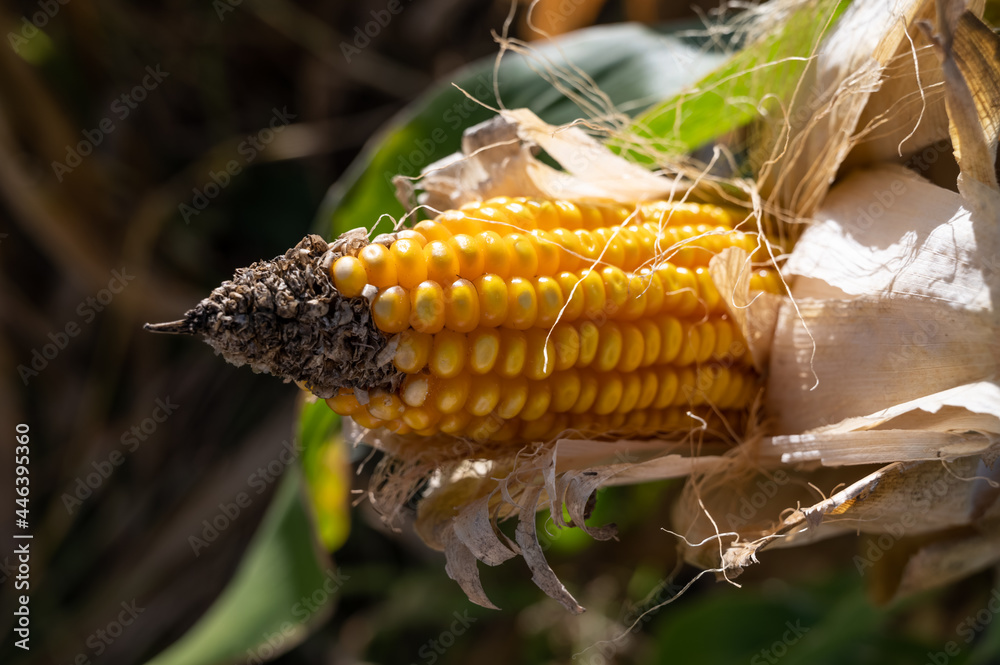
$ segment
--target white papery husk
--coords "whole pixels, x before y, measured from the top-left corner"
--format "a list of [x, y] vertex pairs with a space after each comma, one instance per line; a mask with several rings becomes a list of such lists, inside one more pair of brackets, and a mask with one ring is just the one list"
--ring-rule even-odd
[[[412, 442], [404, 437], [362, 432], [364, 439], [388, 452], [372, 499], [391, 519], [429, 476], [415, 524], [424, 541], [446, 553], [448, 574], [480, 605], [493, 607], [480, 583], [477, 562], [495, 565], [521, 554], [540, 588], [575, 613], [583, 610], [547, 565], [535, 531], [535, 511], [549, 507], [556, 528], [576, 525], [600, 540], [614, 537], [614, 528], [585, 525], [595, 491], [603, 486], [689, 476], [674, 514], [674, 527], [687, 537], [686, 559], [732, 578], [766, 547], [803, 544], [847, 532], [890, 534], [909, 555], [887, 596], [948, 582], [1000, 560], [1000, 509], [994, 465], [1000, 434], [998, 291], [1000, 287], [1000, 198], [993, 169], [1000, 104], [997, 63], [968, 54], [997, 48], [997, 37], [963, 9], [944, 5], [935, 43], [915, 26], [936, 13], [931, 2], [859, 3], [850, 7], [815, 56], [787, 119], [760, 127], [759, 180], [723, 182], [681, 166], [656, 174], [615, 156], [581, 127], [551, 127], [526, 110], [502, 111], [495, 121], [467, 131], [462, 152], [427, 168], [418, 183], [397, 180], [401, 200], [437, 211], [497, 195], [622, 201], [708, 199], [724, 185], [746, 204], [745, 230], [761, 230], [764, 218], [808, 225], [781, 273], [792, 282], [791, 298], [748, 293], [749, 256], [731, 248], [712, 260], [710, 273], [749, 344], [755, 366], [769, 375], [762, 405], [768, 426], [728, 435], [697, 428], [669, 440], [607, 442], [560, 439], [517, 450], [449, 440]], [[950, 137], [962, 173], [957, 194], [892, 163]], [[498, 520], [517, 518], [513, 540], [497, 529]], [[564, 168], [557, 171], [534, 158], [539, 147]], [[817, 497], [815, 488], [840, 489], [827, 498]], [[874, 557], [855, 561], [863, 573]], [[918, 123], [911, 104], [922, 105]]]

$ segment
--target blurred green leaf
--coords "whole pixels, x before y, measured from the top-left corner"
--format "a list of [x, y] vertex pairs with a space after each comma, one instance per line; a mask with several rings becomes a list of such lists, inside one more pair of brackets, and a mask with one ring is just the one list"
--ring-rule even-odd
[[319, 538], [328, 551], [334, 551], [344, 543], [350, 531], [350, 508], [349, 501], [350, 479], [349, 460], [342, 437], [338, 436], [340, 429], [340, 418], [321, 400], [303, 400], [298, 421], [298, 440], [302, 448], [302, 463], [307, 483], [308, 494], [315, 518]]
[[781, 29], [737, 52], [723, 65], [703, 78], [689, 89], [666, 100], [641, 115], [637, 120], [635, 128], [638, 136], [649, 140], [648, 150], [678, 154], [688, 153], [731, 131], [747, 124], [766, 111], [780, 113], [781, 104], [787, 104], [808, 64], [807, 60], [822, 39], [849, 4], [849, 0], [818, 0], [813, 3], [804, 3], [791, 13]]
[[297, 467], [292, 465], [288, 469], [239, 567], [230, 582], [199, 622], [177, 642], [151, 661], [148, 665], [211, 665], [244, 661], [254, 656], [264, 661], [296, 645], [307, 636], [312, 625], [323, 620], [329, 615], [340, 581], [338, 573], [332, 569], [313, 538], [311, 520], [304, 502], [302, 477]]
[[[633, 115], [685, 87], [717, 66], [724, 57], [698, 49], [692, 42], [642, 26], [626, 24], [585, 29], [537, 47], [538, 60], [531, 61], [509, 52], [500, 63], [497, 80], [501, 99], [507, 108], [528, 107], [549, 123], [560, 124], [609, 110], [591, 93], [581, 105], [564, 95], [543, 73], [556, 69], [565, 73], [559, 78], [588, 76], [615, 106]], [[493, 84], [495, 58], [487, 57], [455, 73], [448, 81], [439, 84], [398, 115], [374, 138], [344, 176], [331, 188], [320, 210], [317, 225], [318, 232], [335, 236], [350, 228], [373, 225], [384, 213], [399, 217], [405, 211], [397, 201], [391, 180], [395, 175], [416, 176], [424, 166], [459, 150], [463, 130], [493, 116], [494, 112], [482, 105], [496, 106]], [[386, 220], [380, 230], [390, 228]]]
[[849, 663], [901, 664], [919, 662], [927, 650], [924, 645], [900, 637], [899, 632], [887, 629], [901, 608], [875, 608], [868, 599], [862, 579], [855, 575], [842, 575], [808, 587], [794, 586], [775, 581], [768, 587], [746, 587], [740, 590], [716, 590], [703, 600], [671, 605], [658, 623], [658, 650], [663, 660], [669, 655], [670, 662], [713, 662], [725, 663], [748, 662], [755, 665], [780, 662], [784, 665], [817, 665]]

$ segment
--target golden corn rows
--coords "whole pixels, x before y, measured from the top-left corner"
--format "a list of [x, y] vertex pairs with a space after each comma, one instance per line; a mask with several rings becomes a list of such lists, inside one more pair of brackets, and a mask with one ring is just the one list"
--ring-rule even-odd
[[[489, 440], [543, 440], [573, 429], [583, 434], [616, 431], [633, 436], [689, 427], [692, 422], [685, 412], [733, 414], [746, 407], [756, 389], [756, 377], [745, 358], [745, 348], [706, 269], [710, 258], [729, 246], [756, 253], [758, 236], [733, 230], [730, 215], [719, 206], [657, 202], [631, 209], [621, 205], [503, 197], [464, 206], [364, 247], [356, 256], [342, 256], [329, 269], [336, 288], [344, 297], [360, 296], [369, 284], [378, 290], [370, 305], [375, 325], [389, 336], [398, 334], [393, 364], [406, 376], [397, 394], [371, 392], [364, 406], [348, 388], [326, 401], [332, 409], [368, 428], [385, 427], [397, 433], [446, 434]], [[774, 270], [759, 270], [752, 275], [750, 289], [777, 292], [782, 288]]]

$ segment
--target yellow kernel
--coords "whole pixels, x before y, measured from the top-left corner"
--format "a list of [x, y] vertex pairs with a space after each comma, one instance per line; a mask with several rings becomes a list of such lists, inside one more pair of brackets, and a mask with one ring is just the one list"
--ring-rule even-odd
[[699, 339], [699, 343], [695, 358], [695, 363], [706, 363], [712, 356], [716, 347], [716, 329], [710, 320], [698, 325]]
[[622, 222], [629, 218], [632, 213], [631, 209], [623, 205], [611, 202], [599, 204], [598, 208], [602, 215], [602, 219], [601, 226], [608, 227], [620, 226]]
[[465, 408], [469, 413], [475, 416], [485, 416], [491, 413], [497, 405], [501, 396], [501, 382], [496, 376], [488, 374], [471, 377], [470, 388]]
[[436, 408], [443, 414], [455, 413], [463, 408], [469, 395], [471, 384], [471, 379], [466, 373], [436, 382], [432, 396]]
[[580, 346], [579, 355], [577, 360], [576, 367], [581, 368], [589, 366], [594, 360], [597, 354], [600, 344], [600, 330], [592, 321], [585, 321], [577, 326], [580, 339]]
[[653, 261], [658, 253], [656, 246], [657, 240], [657, 234], [645, 226], [642, 226], [634, 224], [628, 227], [636, 237], [639, 249], [638, 265], [645, 265]]
[[519, 435], [521, 439], [531, 442], [542, 441], [549, 441], [552, 437], [552, 432], [555, 419], [555, 414], [549, 413], [535, 420], [521, 423], [519, 430]]
[[485, 231], [478, 236], [483, 249], [484, 263], [484, 272], [497, 275], [504, 280], [510, 277], [511, 263], [510, 254], [507, 246], [499, 234], [493, 231]]
[[573, 272], [564, 271], [557, 274], [555, 280], [559, 284], [561, 292], [563, 296], [565, 308], [562, 313], [560, 320], [566, 322], [576, 321], [583, 313], [585, 304], [585, 297], [583, 288], [577, 287], [579, 279]]
[[432, 374], [439, 377], [446, 378], [454, 377], [460, 374], [465, 364], [467, 343], [465, 335], [448, 330], [444, 330], [434, 336], [434, 341], [429, 363], [429, 368]]
[[723, 396], [719, 398], [717, 405], [719, 409], [726, 409], [744, 405], [740, 403], [740, 398], [743, 392], [745, 379], [741, 371], [730, 371], [730, 379], [725, 392]]
[[578, 251], [581, 257], [581, 265], [585, 268], [591, 268], [598, 260], [604, 248], [604, 246], [596, 235], [582, 229], [578, 229], [573, 232], [578, 241], [579, 247]]
[[339, 394], [325, 400], [328, 407], [340, 416], [350, 416], [359, 411], [362, 407], [353, 394]]
[[655, 409], [663, 409], [673, 404], [678, 391], [679, 383], [676, 372], [671, 368], [661, 368], [657, 370], [658, 372], [658, 383], [656, 395], [651, 405]]
[[584, 315], [590, 318], [596, 318], [604, 315], [606, 300], [605, 284], [600, 273], [593, 270], [587, 269], [579, 273], [580, 281], [577, 288], [583, 292], [584, 296]]
[[638, 235], [627, 228], [619, 228], [618, 235], [618, 239], [623, 251], [623, 257], [621, 267], [627, 271], [633, 271], [639, 268], [640, 262], [640, 245]]
[[590, 413], [598, 394], [600, 385], [597, 376], [592, 372], [580, 372], [580, 392], [577, 401], [571, 409], [571, 413], [578, 414]]
[[412, 374], [405, 377], [401, 385], [400, 392], [401, 399], [403, 403], [409, 406], [418, 407], [424, 405], [431, 391], [431, 378], [425, 374]]
[[410, 312], [410, 298], [406, 290], [398, 286], [393, 286], [379, 292], [372, 302], [371, 307], [373, 321], [378, 328], [384, 332], [389, 333], [401, 332], [409, 326]]
[[537, 226], [535, 215], [533, 210], [523, 204], [516, 201], [509, 201], [499, 206], [510, 221], [514, 228], [522, 231], [529, 232], [535, 230]]
[[445, 292], [445, 327], [458, 332], [470, 332], [478, 327], [480, 316], [480, 303], [477, 291], [471, 282], [465, 279], [458, 279], [449, 285]]
[[367, 406], [368, 412], [374, 417], [383, 420], [393, 420], [399, 418], [402, 414], [405, 407], [399, 397], [392, 393], [385, 391], [372, 391], [369, 395], [369, 403]]
[[538, 229], [547, 230], [551, 231], [561, 226], [558, 209], [551, 201], [545, 200], [527, 200], [524, 205], [533, 211]]
[[513, 230], [513, 217], [502, 208], [503, 202], [495, 202], [491, 201], [488, 205], [480, 205], [471, 216], [478, 220], [482, 223], [484, 229], [497, 232], [503, 235]]
[[608, 303], [606, 306], [609, 316], [619, 316], [629, 299], [629, 281], [627, 276], [621, 269], [614, 266], [607, 266], [601, 269], [600, 273], [604, 283]]
[[426, 259], [428, 279], [442, 285], [450, 283], [458, 276], [459, 264], [456, 254], [451, 245], [444, 241], [435, 240], [428, 243], [423, 249]]
[[515, 377], [503, 379], [501, 383], [501, 394], [499, 402], [496, 407], [497, 415], [505, 419], [510, 419], [516, 417], [522, 410], [527, 400], [529, 389], [528, 380], [523, 376], [517, 376]]
[[651, 282], [649, 275], [640, 273], [639, 274], [627, 273], [628, 285], [628, 299], [626, 304], [619, 314], [620, 319], [632, 321], [637, 320], [646, 316], [652, 316], [652, 312], [647, 312], [647, 304], [648, 300], [647, 295]]
[[565, 228], [556, 228], [551, 231], [551, 236], [560, 247], [558, 263], [559, 265], [559, 270], [572, 272], [584, 266], [581, 257], [581, 242], [577, 235], [573, 232]]
[[621, 399], [615, 411], [621, 414], [627, 413], [635, 409], [641, 395], [642, 389], [642, 383], [641, 378], [638, 373], [634, 372], [620, 374], [623, 386]]
[[524, 406], [519, 415], [521, 420], [528, 421], [540, 418], [547, 413], [551, 402], [551, 388], [548, 381], [529, 381], [528, 395]]
[[680, 352], [675, 360], [675, 364], [681, 366], [693, 364], [696, 360], [701, 346], [700, 339], [699, 327], [695, 324], [683, 321], [682, 326], [684, 331], [681, 336], [682, 344]]
[[530, 280], [522, 277], [512, 277], [507, 284], [508, 298], [507, 316], [503, 325], [507, 327], [522, 330], [529, 328], [534, 324], [538, 313], [538, 304], [535, 290]]
[[664, 311], [677, 316], [687, 316], [696, 311], [700, 305], [697, 279], [694, 273], [684, 268], [679, 268], [669, 264], [666, 264], [657, 271], [664, 288]]
[[639, 328], [633, 324], [628, 322], [622, 322], [619, 326], [621, 331], [622, 341], [622, 352], [616, 367], [617, 370], [624, 373], [632, 372], [639, 367], [644, 357], [645, 351], [645, 346], [643, 334]]
[[381, 289], [398, 285], [396, 265], [391, 252], [383, 244], [373, 243], [364, 247], [359, 253], [359, 258], [367, 274], [368, 282]]
[[484, 374], [492, 370], [499, 354], [501, 337], [499, 332], [490, 328], [479, 328], [469, 334], [467, 339], [469, 347], [469, 369], [476, 374]]
[[536, 319], [533, 325], [547, 328], [551, 327], [556, 321], [564, 304], [562, 289], [557, 281], [551, 277], [543, 276], [537, 276], [532, 281], [536, 293], [538, 306]]
[[367, 272], [359, 259], [351, 256], [343, 256], [333, 263], [330, 269], [330, 275], [334, 282], [334, 286], [341, 295], [348, 298], [359, 296], [368, 282]]
[[615, 229], [601, 228], [593, 231], [591, 235], [595, 237], [599, 247], [598, 253], [601, 262], [610, 266], [614, 266], [619, 267], [623, 265], [624, 257], [624, 251]]
[[423, 369], [429, 358], [433, 340], [432, 335], [411, 330], [401, 331], [393, 361], [396, 368], [405, 373], [410, 374], [418, 372]]
[[706, 366], [699, 371], [699, 379], [700, 385], [703, 380], [708, 383], [703, 389], [705, 393], [705, 399], [709, 404], [717, 406], [726, 396], [733, 372], [728, 369], [717, 366]]
[[510, 273], [512, 277], [522, 277], [529, 278], [535, 276], [538, 270], [538, 258], [532, 236], [519, 233], [509, 233], [503, 237], [503, 241], [507, 248], [510, 258]]
[[555, 365], [555, 346], [551, 339], [545, 341], [549, 331], [539, 328], [533, 328], [526, 331], [527, 348], [523, 373], [530, 380], [542, 380], [551, 375]]
[[734, 356], [733, 350], [735, 338], [733, 325], [730, 319], [718, 319], [714, 321], [716, 336], [716, 347], [711, 357], [716, 360], [721, 360]]
[[422, 250], [428, 240], [420, 233], [412, 229], [403, 229], [396, 232], [396, 239], [400, 240], [404, 239], [412, 241], [421, 247]]
[[641, 388], [639, 396], [635, 406], [636, 409], [645, 409], [651, 405], [655, 399], [658, 391], [659, 383], [656, 372], [650, 369], [646, 369], [639, 372], [641, 384]]
[[725, 306], [712, 278], [707, 268], [697, 268], [695, 274], [698, 284], [699, 292], [703, 306], [707, 309], [709, 314], [716, 313], [723, 313], [725, 310]]
[[560, 270], [560, 256], [561, 250], [560, 246], [553, 235], [547, 231], [535, 230], [530, 234], [534, 239], [534, 244], [537, 255], [537, 275], [544, 276], [552, 276], [557, 274]]
[[493, 368], [500, 376], [510, 378], [520, 375], [524, 365], [527, 349], [527, 341], [524, 332], [510, 329], [501, 329], [500, 334], [500, 349], [497, 362]]
[[447, 241], [453, 234], [444, 226], [434, 221], [426, 220], [420, 222], [414, 226], [414, 230], [422, 235], [426, 240], [426, 244], [435, 241]]
[[550, 382], [552, 389], [551, 407], [552, 411], [560, 413], [569, 411], [578, 401], [581, 391], [581, 384], [580, 371], [571, 369], [554, 374]]
[[622, 354], [623, 346], [623, 339], [622, 330], [616, 322], [606, 322], [600, 329], [600, 334], [597, 351], [594, 359], [593, 368], [598, 371], [608, 371], [613, 369], [617, 366]]
[[444, 433], [452, 435], [459, 435], [463, 433], [472, 419], [472, 416], [463, 409], [454, 413], [443, 415], [438, 424], [438, 428]]
[[482, 231], [482, 223], [469, 216], [465, 211], [457, 210], [448, 210], [437, 216], [435, 221], [443, 226], [454, 235], [463, 234], [473, 235]]
[[621, 376], [614, 372], [610, 372], [601, 376], [597, 395], [593, 407], [594, 414], [603, 415], [609, 414], [616, 410], [621, 400], [624, 387]]
[[459, 276], [470, 281], [478, 278], [484, 274], [485, 258], [482, 240], [477, 235], [457, 234], [448, 241], [458, 261], [458, 272]]
[[559, 371], [568, 369], [574, 366], [579, 358], [580, 348], [580, 334], [573, 325], [566, 323], [559, 323], [552, 330], [551, 338], [555, 351], [555, 370]]
[[604, 218], [600, 209], [595, 205], [587, 203], [576, 204], [580, 212], [581, 218], [581, 228], [593, 230], [604, 226]]
[[684, 328], [678, 319], [670, 316], [659, 317], [657, 322], [661, 335], [661, 349], [658, 364], [664, 365], [673, 364], [685, 343], [685, 332]]
[[569, 229], [577, 229], [582, 228], [582, 215], [580, 210], [577, 206], [570, 202], [562, 200], [558, 200], [553, 202], [556, 208], [559, 221], [558, 226]]
[[474, 281], [474, 285], [479, 299], [480, 326], [489, 327], [495, 327], [501, 325], [506, 321], [509, 307], [508, 296], [508, 287], [504, 279], [495, 274], [486, 274]]
[[651, 319], [643, 319], [635, 323], [641, 334], [643, 341], [643, 354], [640, 362], [640, 366], [644, 367], [652, 365], [656, 363], [660, 355], [662, 342], [661, 330]]
[[445, 297], [443, 288], [438, 282], [429, 280], [421, 283], [415, 288], [410, 291], [410, 311], [409, 324], [417, 332], [434, 334], [439, 332], [444, 328], [446, 317]]
[[403, 412], [401, 419], [405, 424], [415, 430], [425, 430], [433, 426], [440, 420], [441, 414], [432, 408], [407, 406]]
[[427, 273], [426, 260], [421, 246], [416, 241], [405, 239], [397, 239], [391, 246], [390, 253], [395, 265], [399, 285], [409, 290], [427, 279]]
[[672, 406], [679, 406], [690, 405], [695, 387], [697, 378], [695, 370], [691, 367], [684, 367], [677, 370], [678, 388]]
[[355, 423], [364, 428], [369, 429], [376, 429], [383, 426], [384, 422], [381, 420], [373, 416], [365, 409], [361, 409], [351, 416], [350, 416]]

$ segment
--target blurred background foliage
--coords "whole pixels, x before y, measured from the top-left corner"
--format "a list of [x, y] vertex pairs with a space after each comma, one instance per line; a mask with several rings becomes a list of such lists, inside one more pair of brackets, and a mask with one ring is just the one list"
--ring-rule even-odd
[[[837, 663], [998, 663], [1000, 632], [991, 624], [1000, 595], [988, 574], [891, 607], [875, 609], [850, 558], [869, 544], [846, 538], [788, 552], [774, 551], [739, 579], [741, 590], [704, 576], [679, 600], [644, 616], [693, 578], [695, 571], [679, 566], [666, 508], [680, 487], [670, 482], [602, 491], [593, 520], [619, 524], [618, 542], [594, 543], [577, 531], [541, 532], [551, 564], [589, 611], [573, 618], [537, 590], [519, 560], [484, 572], [484, 585], [503, 612], [473, 607], [444, 573], [443, 556], [424, 547], [409, 529], [387, 530], [364, 500], [371, 451], [344, 446], [335, 417], [321, 404], [305, 404], [295, 387], [227, 365], [196, 341], [143, 334], [141, 323], [174, 319], [241, 266], [281, 253], [309, 231], [373, 223], [386, 191], [385, 171], [410, 173], [457, 148], [461, 128], [488, 115], [474, 105], [456, 123], [443, 114], [454, 107], [452, 81], [477, 80], [492, 64], [469, 64], [497, 53], [491, 31], [500, 31], [511, 8], [507, 1], [403, 0], [387, 22], [385, 0], [349, 3], [273, 0], [125, 3], [112, 0], [3, 1], [0, 13], [0, 296], [1, 423], [7, 433], [19, 422], [31, 426], [31, 652], [14, 648], [15, 559], [8, 537], [0, 551], [0, 662], [67, 663], [317, 663], [629, 663], [664, 662]], [[678, 80], [647, 48], [652, 33], [629, 27], [632, 38], [576, 51], [610, 92], [648, 104]], [[694, 21], [713, 5], [647, 0], [559, 0], [536, 6], [535, 24], [553, 36], [600, 23]], [[509, 105], [532, 104], [552, 121], [566, 121], [574, 111], [541, 81], [525, 81], [504, 92]], [[394, 115], [396, 122], [397, 159], [379, 162], [378, 143], [365, 146]], [[521, 5], [511, 24], [511, 35], [534, 41]], [[0, 510], [0, 534], [13, 533], [13, 509]], [[0, 504], [13, 506], [13, 484], [0, 481]], [[5, 446], [0, 475], [13, 479], [13, 456]], [[356, 187], [368, 166], [376, 175], [370, 192]], [[707, 56], [690, 65], [689, 77], [718, 61]]]

